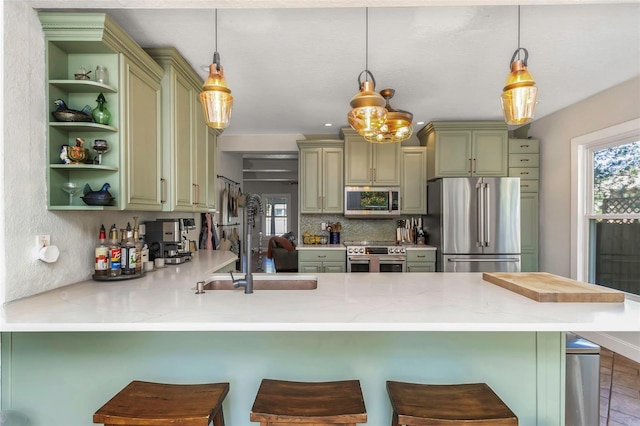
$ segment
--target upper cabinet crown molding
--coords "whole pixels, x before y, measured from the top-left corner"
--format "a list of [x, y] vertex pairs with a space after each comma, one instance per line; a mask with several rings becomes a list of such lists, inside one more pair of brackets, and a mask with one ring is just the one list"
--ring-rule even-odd
[[112, 19], [104, 13], [88, 13], [80, 12], [76, 13], [62, 12], [39, 12], [38, 16], [47, 40], [53, 42], [68, 53], [122, 53], [138, 66], [144, 68], [148, 72], [153, 73], [158, 80], [163, 76], [164, 70]]

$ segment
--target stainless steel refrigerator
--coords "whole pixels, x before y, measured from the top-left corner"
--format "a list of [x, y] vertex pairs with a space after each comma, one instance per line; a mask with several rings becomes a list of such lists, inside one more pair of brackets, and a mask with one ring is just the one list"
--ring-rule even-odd
[[436, 270], [442, 272], [519, 272], [521, 268], [520, 211], [520, 179], [511, 177], [499, 178], [476, 177], [472, 178], [443, 178], [428, 182], [427, 189], [427, 214], [424, 219], [428, 236], [428, 244], [437, 248]]

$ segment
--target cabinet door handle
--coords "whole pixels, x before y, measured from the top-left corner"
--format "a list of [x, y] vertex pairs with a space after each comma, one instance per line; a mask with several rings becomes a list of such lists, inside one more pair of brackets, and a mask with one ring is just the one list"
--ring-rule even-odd
[[166, 179], [162, 178], [160, 179], [161, 185], [161, 201], [160, 199], [161, 204], [162, 204], [166, 203], [167, 199], [167, 190]]
[[377, 172], [376, 168], [373, 168], [373, 179], [371, 180], [375, 181], [376, 179], [376, 170]]
[[473, 172], [476, 172], [477, 171], [477, 167], [476, 158], [474, 158], [473, 161]]
[[193, 193], [192, 191], [193, 199], [192, 204], [195, 205], [197, 204], [197, 184], [192, 184]]
[[471, 174], [472, 172], [472, 160], [473, 159], [469, 158], [469, 168], [468, 173]]

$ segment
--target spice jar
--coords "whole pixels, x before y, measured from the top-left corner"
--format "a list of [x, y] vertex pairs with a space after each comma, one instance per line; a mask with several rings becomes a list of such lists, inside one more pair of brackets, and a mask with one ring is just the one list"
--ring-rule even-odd
[[99, 64], [96, 68], [95, 77], [95, 81], [99, 83], [106, 84], [108, 83], [108, 73], [107, 68]]

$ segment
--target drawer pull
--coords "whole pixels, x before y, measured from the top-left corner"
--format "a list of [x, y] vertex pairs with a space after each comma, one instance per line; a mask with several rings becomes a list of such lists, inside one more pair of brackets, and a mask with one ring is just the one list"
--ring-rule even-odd
[[527, 144], [523, 145], [520, 145], [521, 148], [527, 148], [530, 146]]
[[324, 255], [318, 255], [318, 258], [325, 258], [328, 256]]
[[527, 188], [530, 186], [526, 184], [519, 186], [522, 188]]
[[527, 162], [530, 160], [528, 159], [522, 159], [519, 161], [523, 162]]
[[521, 172], [521, 175], [527, 175], [530, 173], [528, 172]]
[[425, 255], [417, 255], [418, 258], [424, 258], [427, 256]]

